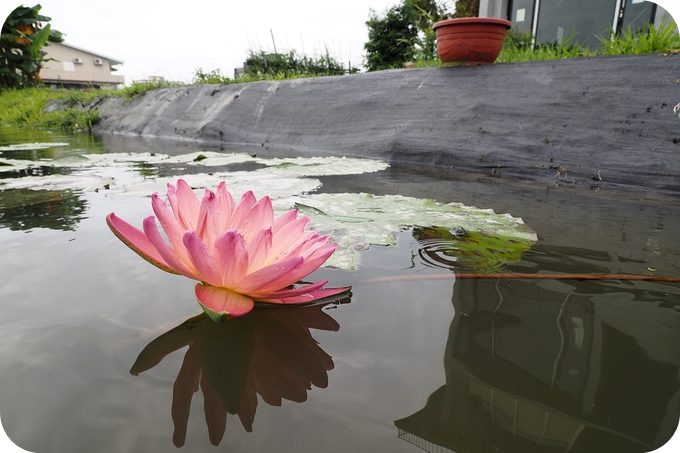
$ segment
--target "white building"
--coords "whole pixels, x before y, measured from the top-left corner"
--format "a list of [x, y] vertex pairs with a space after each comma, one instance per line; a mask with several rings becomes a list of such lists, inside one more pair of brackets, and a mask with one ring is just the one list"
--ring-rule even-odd
[[122, 61], [62, 42], [63, 43], [51, 43], [43, 48], [47, 53], [46, 58], [55, 60], [44, 62], [39, 74], [45, 85], [68, 88], [75, 88], [88, 87], [101, 88], [105, 87], [116, 88], [126, 82], [124, 76], [111, 74], [117, 70], [114, 66], [121, 65]]

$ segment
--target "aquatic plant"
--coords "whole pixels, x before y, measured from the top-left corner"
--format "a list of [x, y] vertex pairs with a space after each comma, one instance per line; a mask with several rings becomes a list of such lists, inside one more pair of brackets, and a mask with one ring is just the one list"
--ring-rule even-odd
[[275, 219], [271, 199], [266, 196], [257, 201], [252, 191], [247, 191], [237, 204], [223, 182], [218, 185], [216, 193], [207, 189], [200, 203], [189, 184], [180, 179], [176, 186], [169, 184], [167, 194], [170, 207], [155, 192], [152, 196], [152, 207], [170, 243], [169, 245], [159, 231], [154, 215], [144, 218], [143, 232], [110, 212], [107, 222], [113, 233], [141, 257], [163, 270], [200, 281], [195, 288], [196, 297], [206, 313], [215, 321], [247, 313], [253, 309], [255, 301], [279, 304], [293, 304], [309, 302], [349, 291], [348, 287], [324, 289], [325, 281], [292, 286], [321, 266], [337, 248], [336, 244], [328, 243], [330, 237], [321, 235], [315, 230], [305, 230], [310, 218], [298, 216], [297, 210], [290, 210]]

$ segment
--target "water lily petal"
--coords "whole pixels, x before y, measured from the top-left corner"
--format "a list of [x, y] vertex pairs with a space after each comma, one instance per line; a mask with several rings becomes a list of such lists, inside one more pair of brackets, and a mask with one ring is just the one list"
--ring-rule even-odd
[[274, 214], [271, 199], [267, 196], [265, 196], [252, 206], [238, 228], [240, 233], [248, 240], [252, 237], [259, 231], [263, 229], [271, 228], [274, 221]]
[[304, 231], [310, 219], [306, 217], [300, 217], [284, 225], [276, 232], [273, 228], [274, 236], [272, 242], [273, 242], [272, 255], [277, 256], [285, 252], [289, 252], [299, 244], [307, 240], [318, 233], [314, 231]]
[[247, 249], [249, 258], [249, 272], [253, 272], [269, 264], [270, 253], [272, 246], [272, 236], [273, 236], [271, 228], [263, 229], [257, 232], [247, 245]]
[[313, 291], [322, 287], [329, 281], [327, 280], [320, 281], [304, 285], [294, 288], [283, 289], [264, 294], [259, 294], [256, 301], [266, 301], [270, 299], [275, 300], [280, 299], [286, 297], [291, 297], [301, 295]]
[[167, 236], [176, 253], [180, 258], [181, 261], [188, 262], [189, 258], [183, 243], [182, 238], [184, 232], [181, 228], [176, 218], [167, 204], [167, 203], [160, 198], [156, 192], [152, 196], [152, 208], [160, 224]]
[[329, 244], [319, 249], [309, 257], [305, 258], [301, 265], [291, 270], [286, 277], [289, 279], [290, 285], [306, 277], [320, 267], [330, 256], [337, 247], [335, 244]]
[[188, 252], [192, 263], [200, 277], [200, 280], [214, 286], [220, 286], [222, 282], [222, 278], [221, 271], [207, 245], [198, 235], [195, 231], [188, 231], [183, 235], [183, 240]]
[[229, 229], [218, 236], [214, 243], [216, 260], [221, 269], [222, 278], [222, 282], [220, 286], [227, 288], [235, 288], [247, 273], [249, 262], [249, 258], [243, 238], [235, 229]]
[[273, 229], [274, 233], [281, 238], [294, 238], [299, 235], [303, 233], [310, 221], [309, 217], [305, 216], [301, 216], [288, 222], [284, 224], [281, 224], [279, 228]]
[[191, 269], [178, 259], [178, 257], [175, 252], [165, 241], [158, 230], [158, 228], [154, 216], [149, 216], [144, 219], [143, 226], [144, 232], [151, 243], [152, 243], [167, 265], [175, 271], [175, 273], [179, 273], [193, 279], [200, 280], [200, 278], [195, 271]]
[[299, 243], [296, 247], [289, 249], [288, 253], [292, 256], [302, 256], [306, 259], [314, 254], [315, 251], [327, 244], [329, 237], [327, 236], [320, 236], [315, 232], [310, 232], [313, 233], [310, 238], [304, 241]]
[[200, 210], [199, 202], [196, 195], [186, 181], [179, 179], [176, 187], [168, 183], [168, 199], [171, 205], [173, 211], [181, 227], [184, 231], [189, 230], [195, 230], [198, 218], [199, 208]]
[[247, 216], [247, 215], [250, 210], [257, 202], [257, 201], [252, 191], [248, 191], [243, 194], [240, 200], [237, 204], [235, 208], [231, 218], [230, 227], [238, 229], [247, 241], [249, 239], [241, 230], [240, 226]]
[[305, 260], [301, 257], [292, 257], [265, 267], [246, 276], [238, 285], [238, 291], [243, 293], [252, 295], [266, 293], [284, 288], [298, 281], [300, 279], [291, 276], [295, 269], [301, 266]]
[[274, 234], [277, 234], [282, 227], [287, 224], [297, 219], [298, 211], [295, 209], [291, 209], [293, 210], [288, 211], [275, 219], [272, 225], [272, 230]]
[[314, 270], [321, 266], [332, 254], [336, 250], [338, 246], [337, 244], [331, 244], [325, 244], [318, 247], [305, 256], [305, 263], [304, 267], [310, 273]]
[[232, 215], [235, 208], [235, 203], [231, 194], [227, 189], [225, 181], [221, 181], [218, 185], [217, 190], [217, 200], [221, 223], [220, 230], [221, 231], [228, 229], [230, 224]]
[[306, 303], [341, 294], [350, 291], [352, 287], [329, 288], [326, 289], [322, 288], [316, 289], [300, 294], [289, 296], [285, 295], [281, 290], [282, 296], [276, 297], [269, 297], [257, 298], [258, 301], [264, 302], [284, 304], [289, 304]]
[[197, 225], [195, 230], [200, 238], [211, 248], [217, 235], [221, 232], [221, 222], [220, 213], [218, 209], [218, 204], [216, 195], [211, 191], [206, 188], [204, 196], [201, 201], [199, 211]]
[[218, 288], [198, 283], [195, 287], [195, 293], [199, 302], [208, 316], [215, 321], [221, 321], [230, 316], [240, 316], [249, 312], [253, 309], [254, 305], [253, 299], [236, 292], [223, 288]]
[[165, 271], [172, 273], [179, 273], [167, 264], [156, 248], [142, 231], [125, 221], [116, 216], [113, 212], [106, 217], [107, 224], [113, 233], [125, 244], [143, 258], [155, 266]]

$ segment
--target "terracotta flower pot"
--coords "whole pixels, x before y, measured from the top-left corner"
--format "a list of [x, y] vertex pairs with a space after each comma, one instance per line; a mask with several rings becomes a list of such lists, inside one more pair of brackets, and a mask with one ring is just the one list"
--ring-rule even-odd
[[467, 65], [492, 64], [500, 53], [506, 32], [511, 28], [511, 22], [504, 19], [492, 18], [468, 17], [451, 19], [438, 22], [433, 25], [436, 34], [437, 48], [440, 60], [445, 64]]

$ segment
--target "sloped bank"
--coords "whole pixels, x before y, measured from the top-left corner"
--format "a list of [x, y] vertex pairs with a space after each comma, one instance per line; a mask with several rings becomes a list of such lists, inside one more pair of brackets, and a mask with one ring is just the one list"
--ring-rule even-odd
[[394, 70], [348, 76], [228, 85], [206, 85], [154, 90], [131, 102], [112, 97], [99, 106], [101, 121], [94, 130], [98, 134], [126, 134], [194, 140], [230, 148], [251, 147], [279, 150], [293, 149], [308, 154], [337, 154], [383, 159], [389, 162], [444, 167], [507, 180], [516, 179], [550, 185], [559, 184], [589, 187], [610, 187], [680, 196], [680, 119], [672, 110], [680, 100], [680, 55], [648, 55], [587, 58], [468, 67]]

